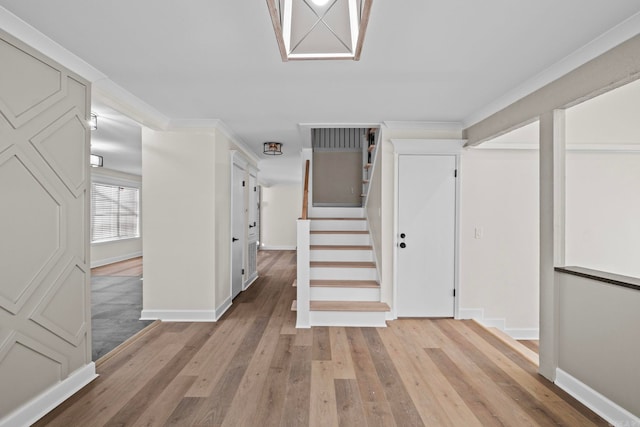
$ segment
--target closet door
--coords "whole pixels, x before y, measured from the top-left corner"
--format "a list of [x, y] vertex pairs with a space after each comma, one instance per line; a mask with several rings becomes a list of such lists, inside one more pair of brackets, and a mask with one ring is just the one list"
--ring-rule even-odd
[[398, 317], [454, 317], [455, 263], [456, 185], [456, 157], [451, 155], [400, 155], [398, 161], [398, 233], [396, 299], [396, 312]]

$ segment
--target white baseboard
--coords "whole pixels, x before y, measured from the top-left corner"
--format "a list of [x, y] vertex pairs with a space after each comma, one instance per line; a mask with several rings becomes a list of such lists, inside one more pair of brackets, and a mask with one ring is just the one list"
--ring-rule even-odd
[[93, 380], [98, 377], [95, 371], [95, 364], [91, 361], [90, 363], [72, 373], [69, 377], [45, 391], [10, 414], [0, 420], [0, 427], [30, 426]]
[[158, 320], [170, 322], [216, 322], [216, 314], [217, 310], [142, 310], [141, 316], [140, 320]]
[[118, 256], [99, 260], [91, 260], [91, 268], [99, 267], [102, 266], [118, 262], [143, 256], [142, 251], [132, 253]]
[[232, 304], [232, 299], [230, 295], [219, 307], [216, 308], [215, 313], [215, 319], [216, 321], [220, 319], [225, 312], [230, 308]]
[[506, 328], [506, 319], [502, 318], [484, 318], [484, 308], [479, 308], [467, 309], [459, 308], [457, 319], [471, 319], [475, 320], [486, 327], [494, 327], [504, 332], [516, 340], [535, 340], [539, 339], [539, 328]]
[[617, 427], [629, 427], [640, 426], [640, 418], [623, 408], [561, 369], [557, 367], [555, 384], [592, 410], [608, 422]]
[[258, 249], [263, 250], [268, 250], [266, 251], [275, 250], [295, 250], [298, 248], [294, 245], [295, 246], [286, 246], [288, 245], [280, 246], [276, 246], [264, 245], [266, 246], [262, 246]]
[[247, 290], [258, 278], [259, 277], [256, 272], [256, 274], [253, 278], [249, 279], [249, 281], [245, 284], [243, 286], [243, 291]]
[[507, 328], [503, 331], [516, 340], [539, 340], [539, 328]]

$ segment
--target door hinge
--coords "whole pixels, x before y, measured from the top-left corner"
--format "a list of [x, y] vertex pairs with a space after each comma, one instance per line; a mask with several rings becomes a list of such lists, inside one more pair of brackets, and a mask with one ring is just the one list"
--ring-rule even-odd
[[258, 191], [257, 190], [257, 187], [254, 186], [254, 192]]
[[241, 274], [244, 275], [245, 273], [245, 269], [242, 269]]
[[453, 297], [457, 296], [456, 295], [456, 291], [454, 288], [453, 293]]
[[245, 187], [245, 181], [242, 181], [242, 186]]
[[456, 179], [458, 175], [458, 171], [456, 168], [454, 172], [454, 176]]

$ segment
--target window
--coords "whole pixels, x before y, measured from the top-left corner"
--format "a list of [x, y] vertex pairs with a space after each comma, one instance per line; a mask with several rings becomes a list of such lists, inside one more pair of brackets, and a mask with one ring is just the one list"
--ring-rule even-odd
[[101, 183], [92, 183], [91, 206], [92, 211], [91, 224], [91, 241], [95, 242], [134, 238], [139, 237], [139, 189], [137, 188], [105, 184]]

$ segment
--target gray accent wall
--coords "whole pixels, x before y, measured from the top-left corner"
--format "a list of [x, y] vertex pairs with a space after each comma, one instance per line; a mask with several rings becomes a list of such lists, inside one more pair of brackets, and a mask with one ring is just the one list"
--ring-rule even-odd
[[635, 415], [640, 415], [640, 342], [640, 291], [563, 273], [555, 273], [559, 288], [558, 339], [560, 343], [558, 359], [558, 367]]

